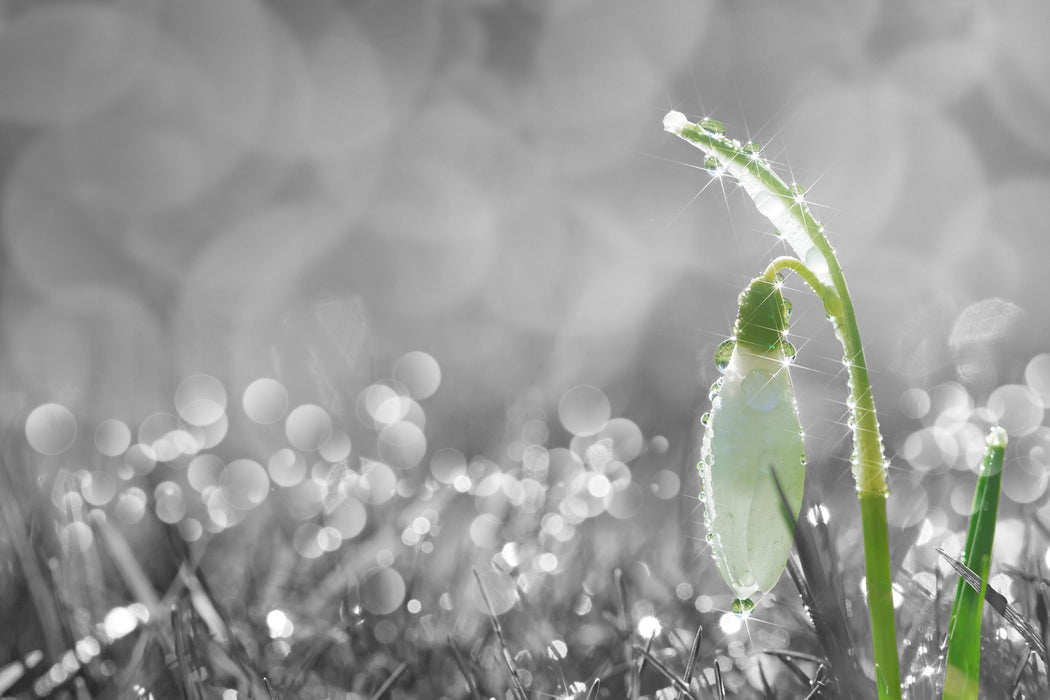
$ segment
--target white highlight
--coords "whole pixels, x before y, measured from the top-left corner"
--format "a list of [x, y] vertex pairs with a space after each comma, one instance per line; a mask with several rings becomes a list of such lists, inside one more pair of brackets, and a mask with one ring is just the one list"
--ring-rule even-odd
[[655, 637], [661, 633], [662, 629], [662, 625], [658, 619], [654, 616], [649, 615], [641, 618], [638, 623], [636, 628], [638, 635], [644, 639], [650, 639]]
[[689, 122], [683, 113], [676, 111], [669, 111], [663, 119], [663, 126], [666, 131], [677, 135]]
[[103, 622], [103, 628], [106, 635], [112, 640], [116, 640], [125, 636], [131, 632], [138, 626], [139, 622], [138, 618], [133, 611], [128, 608], [122, 607], [117, 607], [110, 610], [106, 615]]

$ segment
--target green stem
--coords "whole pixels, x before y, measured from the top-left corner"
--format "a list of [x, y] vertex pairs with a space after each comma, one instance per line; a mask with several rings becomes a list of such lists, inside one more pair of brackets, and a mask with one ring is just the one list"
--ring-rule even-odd
[[779, 264], [797, 271], [822, 299], [844, 350], [844, 361], [849, 373], [851, 425], [854, 433], [854, 447], [851, 463], [860, 501], [865, 547], [866, 582], [871, 620], [879, 700], [897, 700], [901, 698], [888, 546], [888, 531], [885, 513], [885, 499], [888, 494], [885, 458], [867, 369], [852, 303], [841, 266], [823, 232], [823, 226], [814, 219], [800, 191], [787, 185], [758, 154], [725, 137], [719, 124], [707, 121], [692, 125], [680, 113], [672, 112], [664, 120], [665, 129], [690, 142], [718, 161], [722, 168], [737, 179], [759, 209], [777, 228], [802, 260], [790, 258]]
[[808, 286], [818, 295], [826, 309], [834, 309], [838, 310], [841, 306], [837, 296], [833, 290], [819, 280], [816, 276], [806, 265], [796, 258], [789, 256], [782, 256], [771, 261], [761, 276], [768, 281], [773, 282], [776, 274], [785, 269], [792, 271], [799, 275]]

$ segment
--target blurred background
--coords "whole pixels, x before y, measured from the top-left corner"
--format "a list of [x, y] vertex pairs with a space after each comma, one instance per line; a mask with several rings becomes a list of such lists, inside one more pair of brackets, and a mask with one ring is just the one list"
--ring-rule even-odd
[[[0, 662], [60, 641], [35, 619], [21, 538], [59, 557], [92, 557], [102, 531], [123, 532], [152, 583], [163, 592], [180, 560], [154, 544], [175, 531], [239, 622], [268, 625], [266, 654], [279, 659], [343, 603], [372, 619], [377, 644], [473, 636], [484, 622], [469, 567], [481, 566], [500, 613], [530, 590], [584, 619], [622, 566], [639, 592], [639, 620], [681, 603], [703, 615], [727, 610], [730, 596], [703, 550], [695, 471], [696, 425], [716, 373], [712, 352], [730, 333], [737, 293], [783, 247], [737, 187], [704, 173], [701, 154], [661, 130], [668, 109], [723, 121], [731, 137], [754, 140], [787, 180], [805, 185], [850, 280], [892, 465], [890, 516], [902, 578], [936, 570], [935, 545], [957, 552], [987, 426], [1000, 421], [1011, 435], [997, 557], [1020, 566], [1024, 534], [1042, 533], [1050, 465], [1050, 329], [1043, 267], [1050, 258], [1050, 43], [1050, 6], [1035, 1], [740, 3], [674, 0], [359, 0], [114, 0], [110, 2], [4, 0], [0, 17], [0, 388], [7, 522], [0, 611], [37, 631], [0, 649]], [[798, 392], [810, 461], [807, 494], [830, 503], [831, 528], [845, 552], [858, 542], [840, 353], [818, 303], [790, 278]], [[104, 565], [87, 577], [56, 564], [50, 578], [90, 582], [69, 604], [89, 624], [137, 597]], [[785, 645], [787, 634], [774, 629], [755, 644]], [[859, 596], [860, 566], [853, 563], [846, 591]]]

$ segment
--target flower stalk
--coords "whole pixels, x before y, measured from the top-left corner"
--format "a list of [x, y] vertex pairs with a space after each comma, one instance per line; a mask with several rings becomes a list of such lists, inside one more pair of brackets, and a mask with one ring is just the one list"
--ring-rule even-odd
[[820, 297], [844, 351], [843, 361], [848, 371], [850, 425], [853, 431], [852, 471], [856, 482], [863, 528], [867, 594], [871, 621], [876, 682], [880, 700], [899, 700], [901, 696], [889, 558], [885, 500], [888, 494], [886, 462], [863, 350], [852, 303], [841, 266], [819, 223], [811, 216], [803, 188], [785, 183], [753, 145], [727, 138], [721, 124], [711, 119], [692, 124], [681, 113], [672, 111], [664, 117], [664, 129], [702, 150], [707, 156], [709, 169], [719, 176], [730, 175], [743, 187], [761, 213], [769, 219], [798, 257], [775, 260], [771, 275], [778, 269], [791, 269], [797, 272]]

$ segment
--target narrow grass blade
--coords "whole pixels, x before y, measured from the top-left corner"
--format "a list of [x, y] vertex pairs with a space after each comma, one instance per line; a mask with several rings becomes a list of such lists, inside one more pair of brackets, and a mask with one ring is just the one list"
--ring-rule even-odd
[[19, 501], [19, 492], [14, 479], [8, 471], [6, 460], [0, 457], [0, 522], [4, 525], [27, 584], [26, 588], [35, 608], [48, 660], [54, 662], [60, 659], [69, 641], [61, 621], [60, 606], [53, 594], [54, 589], [44, 573], [30, 537], [28, 527], [32, 520], [27, 518]]
[[600, 679], [595, 679], [589, 689], [587, 696], [587, 700], [597, 700], [601, 685]]
[[634, 648], [635, 652], [639, 654], [660, 673], [678, 690], [680, 694], [684, 694], [689, 698], [696, 700], [691, 691], [686, 681], [673, 673], [661, 662], [652, 654], [650, 649], [636, 646]]
[[947, 700], [977, 700], [981, 652], [981, 626], [984, 594], [987, 581], [995, 530], [1004, 453], [1007, 440], [1006, 431], [996, 426], [990, 432], [987, 439], [988, 448], [982, 464], [974, 495], [972, 511], [963, 554], [963, 564], [979, 576], [980, 582], [977, 590], [971, 589], [963, 578], [958, 581], [950, 619], [946, 668], [943, 698]]
[[717, 695], [718, 700], [725, 700], [726, 694], [722, 673], [720, 669], [720, 665], [716, 662], [714, 665], [715, 683], [716, 697]]
[[[1008, 604], [1006, 598], [999, 592], [989, 585], [985, 585], [984, 599], [989, 605], [996, 612], [1019, 633], [1031, 649], [1040, 655], [1045, 665], [1047, 657], [1046, 647], [1038, 633], [1017, 610]], [[980, 590], [982, 586], [982, 578], [974, 572], [939, 548], [936, 550], [944, 557], [966, 583], [970, 587], [975, 590]]]
[[761, 663], [757, 663], [760, 679], [763, 689], [763, 700], [777, 700], [775, 691], [771, 687], [764, 671], [764, 668]]
[[809, 661], [820, 665], [824, 664], [824, 660], [814, 656], [794, 651], [768, 650], [762, 653], [778, 658], [806, 687], [810, 687], [814, 681], [795, 663], [795, 659]]
[[[788, 571], [799, 592], [825, 654], [833, 680], [844, 695], [859, 700], [873, 696], [875, 690], [867, 682], [856, 657], [848, 653], [854, 646], [840, 601], [840, 594], [827, 572], [836, 570], [824, 563], [833, 557], [821, 555], [832, 550], [824, 519], [821, 517], [813, 527], [799, 527], [792, 514], [791, 509], [779, 479], [774, 471], [773, 478], [781, 498], [782, 514], [793, 529], [796, 554], [788, 558]], [[820, 506], [804, 502], [801, 513], [820, 513]], [[819, 534], [822, 541], [816, 541]]]
[[[689, 656], [684, 673], [683, 678], [687, 687], [687, 694], [691, 685], [693, 676], [700, 651], [700, 646], [703, 635], [703, 626], [698, 627], [698, 628], [690, 649]], [[682, 700], [682, 692], [681, 690], [675, 700]]]
[[632, 649], [632, 656], [641, 651], [641, 656], [637, 656], [637, 660], [632, 663], [630, 675], [630, 686], [633, 699], [641, 696], [642, 674], [644, 671], [647, 659], [651, 658], [651, 649], [653, 641], [651, 636], [647, 641], [644, 649], [635, 645]]
[[176, 660], [179, 673], [177, 679], [185, 700], [204, 700], [206, 695], [200, 680], [201, 673], [199, 668], [194, 661], [190, 659], [190, 642], [183, 623], [181, 612], [178, 605], [174, 605], [171, 611], [171, 623], [173, 634]]
[[404, 673], [408, 667], [408, 663], [402, 662], [387, 678], [384, 682], [375, 692], [369, 700], [380, 700]]
[[447, 638], [447, 640], [455, 661], [466, 681], [470, 692], [470, 696], [472, 700], [483, 700], [478, 688], [477, 683], [472, 673], [462, 652], [455, 643], [450, 634]]
[[491, 623], [501, 649], [504, 660], [511, 678], [513, 688], [519, 700], [527, 700], [527, 692], [522, 683], [512, 655], [505, 641], [501, 624], [477, 569], [475, 568], [473, 572], [482, 597], [488, 611]]
[[1032, 656], [1033, 652], [1030, 648], [1019, 661], [1011, 676], [1010, 689], [1010, 697], [1016, 697], [1024, 670], [1027, 666]]

